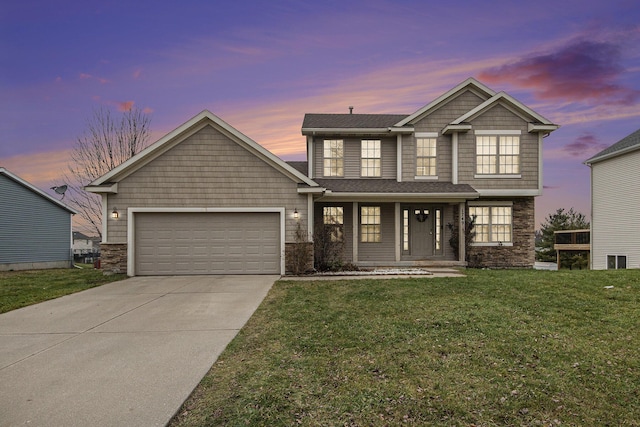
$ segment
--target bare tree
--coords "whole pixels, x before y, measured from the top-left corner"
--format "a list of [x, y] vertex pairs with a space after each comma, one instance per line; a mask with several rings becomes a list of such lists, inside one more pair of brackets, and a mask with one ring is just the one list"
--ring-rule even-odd
[[121, 117], [115, 117], [109, 109], [103, 107], [94, 111], [92, 116], [87, 120], [87, 126], [83, 134], [76, 139], [71, 155], [71, 159], [64, 177], [68, 184], [67, 203], [77, 211], [85, 224], [83, 228], [87, 232], [101, 236], [102, 226], [101, 197], [97, 194], [86, 192], [83, 188], [93, 181], [132, 157], [147, 146], [150, 138], [150, 116], [135, 107], [124, 112]]

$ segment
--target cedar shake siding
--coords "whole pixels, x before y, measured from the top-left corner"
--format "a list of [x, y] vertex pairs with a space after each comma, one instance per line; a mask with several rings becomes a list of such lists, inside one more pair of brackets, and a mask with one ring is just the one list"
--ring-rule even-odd
[[452, 181], [452, 137], [449, 135], [442, 135], [441, 131], [448, 123], [464, 114], [468, 111], [476, 107], [486, 100], [480, 97], [471, 91], [466, 91], [461, 94], [434, 111], [430, 112], [414, 124], [415, 134], [403, 136], [402, 146], [403, 150], [403, 181], [413, 181], [416, 175], [416, 142], [415, 133], [433, 132], [438, 133], [437, 142], [437, 172], [438, 180], [443, 181]]
[[[211, 126], [206, 126], [171, 149], [125, 178], [118, 183], [118, 194], [108, 194], [108, 211], [112, 210], [114, 206], [124, 213], [128, 207], [210, 207], [214, 208], [237, 207], [264, 207], [285, 206], [287, 213], [297, 209], [303, 224], [307, 222], [307, 196], [297, 194], [297, 184]], [[127, 219], [125, 214], [118, 221], [109, 219], [108, 242], [124, 244], [127, 240]], [[295, 225], [292, 221], [286, 220], [286, 241], [293, 241]]]
[[[103, 195], [103, 237], [114, 262], [108, 264], [112, 270], [122, 270], [126, 260], [128, 274], [152, 274], [161, 270], [149, 269], [158, 248], [169, 249], [161, 254], [170, 262], [174, 249], [203, 248], [197, 260], [203, 272], [216, 272], [219, 253], [242, 274], [273, 274], [273, 251], [279, 250], [280, 272], [303, 269], [312, 262], [293, 253], [297, 225], [312, 238], [323, 224], [323, 207], [343, 207], [343, 262], [363, 267], [426, 266], [465, 266], [464, 247], [454, 249], [450, 243], [452, 230], [460, 227], [470, 206], [504, 206], [512, 209], [478, 210], [489, 231], [466, 255], [472, 266], [531, 268], [534, 261], [534, 197], [541, 193], [542, 140], [558, 127], [504, 92], [496, 92], [471, 77], [411, 114], [305, 114], [301, 131], [306, 140], [307, 160], [286, 163], [208, 111], [202, 112], [138, 155], [93, 182], [87, 189]], [[144, 228], [144, 212], [163, 212], [196, 212], [219, 213], [224, 220], [215, 226], [181, 220], [186, 232], [180, 229], [175, 238], [164, 238], [158, 231], [171, 228], [170, 224]], [[503, 139], [504, 143], [493, 148], [494, 140], [484, 139], [483, 165], [495, 165], [477, 172], [476, 136], [519, 136], [517, 153], [514, 140]], [[332, 172], [325, 175], [324, 148], [326, 140], [341, 141], [342, 153], [332, 144]], [[436, 138], [435, 156], [428, 143], [421, 150], [419, 176], [417, 145], [418, 138]], [[379, 159], [376, 143], [366, 145], [367, 173], [363, 176], [363, 144], [365, 140], [380, 141]], [[234, 213], [263, 212], [242, 224]], [[272, 214], [278, 213], [279, 227], [266, 227]], [[227, 232], [214, 239], [203, 238], [210, 230]], [[362, 207], [380, 208], [369, 212], [363, 227]], [[116, 206], [121, 215], [116, 221], [109, 214]], [[151, 231], [138, 240], [137, 227]], [[239, 258], [248, 262], [237, 269]], [[211, 258], [204, 249], [215, 249]], [[269, 260], [269, 267], [258, 267]], [[191, 268], [189, 263], [180, 272]]]

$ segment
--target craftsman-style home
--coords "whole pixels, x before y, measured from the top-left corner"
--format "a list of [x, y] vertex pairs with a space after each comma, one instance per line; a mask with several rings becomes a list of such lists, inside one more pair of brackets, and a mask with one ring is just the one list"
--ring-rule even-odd
[[[320, 227], [331, 227], [331, 239], [343, 243], [343, 260], [361, 267], [394, 266], [472, 265], [498, 267], [532, 267], [534, 262], [534, 198], [542, 193], [542, 161], [543, 139], [559, 127], [502, 91], [497, 93], [476, 80], [470, 78], [411, 114], [306, 114], [301, 128], [307, 144], [307, 162], [285, 162], [210, 112], [205, 110], [137, 155], [92, 183], [86, 189], [103, 195], [102, 266], [132, 275], [181, 274], [284, 274], [287, 269], [287, 247], [296, 242], [296, 231], [301, 225], [311, 240]], [[466, 246], [464, 228], [473, 220], [472, 242]]]

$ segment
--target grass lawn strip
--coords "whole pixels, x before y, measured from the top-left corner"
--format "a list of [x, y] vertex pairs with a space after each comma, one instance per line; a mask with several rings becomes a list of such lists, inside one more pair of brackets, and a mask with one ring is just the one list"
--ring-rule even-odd
[[0, 272], [0, 314], [5, 312], [90, 288], [125, 278], [125, 275], [104, 275], [101, 270], [87, 269], [51, 269], [47, 270], [34, 270], [22, 271]]
[[512, 271], [468, 270], [466, 278], [445, 278], [304, 282], [278, 281], [262, 305], [220, 358], [172, 422], [171, 426], [222, 425], [306, 426], [461, 425], [491, 426], [512, 425], [640, 425], [640, 335], [640, 271]]

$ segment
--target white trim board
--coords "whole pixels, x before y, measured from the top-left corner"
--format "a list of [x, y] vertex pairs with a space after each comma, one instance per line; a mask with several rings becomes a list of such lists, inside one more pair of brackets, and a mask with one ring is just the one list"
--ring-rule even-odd
[[172, 207], [129, 207], [127, 211], [127, 276], [135, 276], [135, 252], [134, 248], [135, 240], [135, 214], [140, 213], [232, 213], [236, 212], [241, 213], [280, 213], [280, 275], [286, 274], [285, 259], [285, 224], [286, 212], [284, 207], [263, 207], [249, 208], [245, 207], [233, 208], [199, 207], [186, 208]]

